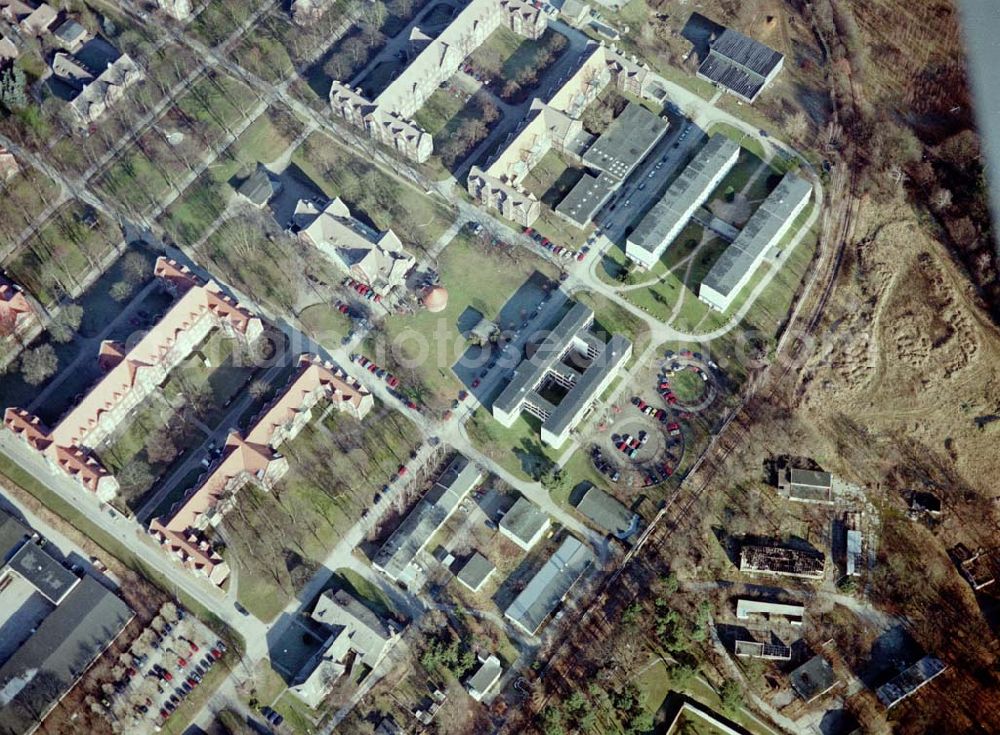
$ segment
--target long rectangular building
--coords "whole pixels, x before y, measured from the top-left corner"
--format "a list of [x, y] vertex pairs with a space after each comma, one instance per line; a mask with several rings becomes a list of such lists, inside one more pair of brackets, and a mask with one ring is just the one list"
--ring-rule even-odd
[[221, 585], [228, 575], [230, 568], [202, 533], [210, 526], [217, 526], [237, 501], [237, 492], [250, 481], [269, 491], [288, 470], [288, 460], [277, 450], [284, 442], [295, 438], [313, 417], [315, 408], [322, 404], [362, 420], [374, 405], [374, 398], [369, 391], [333, 364], [307, 353], [299, 357], [299, 371], [280, 395], [267, 407], [245, 434], [233, 429], [227, 438], [221, 457], [165, 516], [156, 518], [150, 523], [149, 532], [173, 558], [194, 573]]
[[411, 511], [378, 551], [373, 560], [373, 566], [384, 573], [395, 582], [399, 582], [414, 590], [422, 586], [422, 574], [416, 562], [417, 557], [432, 537], [454, 512], [462, 500], [482, 477], [478, 467], [463, 455], [458, 454], [447, 467], [433, 486]]
[[741, 148], [737, 143], [723, 135], [716, 135], [711, 138], [667, 189], [662, 198], [650, 209], [627, 239], [625, 252], [627, 257], [644, 268], [652, 267], [670, 244], [687, 224], [691, 217], [704, 202], [736, 163]]
[[586, 545], [574, 537], [569, 536], [530, 581], [505, 611], [505, 617], [529, 635], [535, 635], [545, 620], [554, 610], [594, 560], [594, 555]]
[[[493, 404], [492, 415], [505, 426], [511, 426], [524, 410], [542, 420], [541, 441], [555, 447], [561, 446], [604, 389], [614, 378], [632, 354], [631, 340], [616, 334], [606, 344], [590, 331], [594, 320], [593, 310], [577, 302], [543, 340], [532, 357], [524, 360], [514, 369], [513, 378]], [[558, 403], [554, 404], [538, 392], [546, 381], [552, 381], [567, 391]]]
[[812, 187], [807, 181], [792, 173], [788, 173], [754, 213], [735, 240], [730, 244], [709, 271], [700, 285], [698, 295], [701, 300], [716, 310], [725, 311], [749, 281], [772, 247], [782, 239], [810, 199]]

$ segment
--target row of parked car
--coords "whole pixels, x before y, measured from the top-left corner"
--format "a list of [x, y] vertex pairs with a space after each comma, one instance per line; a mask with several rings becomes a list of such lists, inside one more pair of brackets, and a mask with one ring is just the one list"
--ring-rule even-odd
[[344, 285], [350, 287], [360, 295], [369, 300], [375, 301], [377, 303], [381, 303], [382, 299], [381, 295], [375, 292], [371, 287], [356, 280], [350, 277], [346, 277], [343, 282]]
[[351, 360], [363, 368], [380, 378], [384, 380], [389, 387], [394, 389], [398, 387], [400, 383], [398, 379], [384, 368], [380, 368], [375, 362], [360, 354], [355, 353], [351, 355]]
[[594, 465], [598, 472], [608, 477], [612, 482], [616, 482], [620, 480], [620, 473], [617, 467], [605, 458], [599, 448], [595, 444], [591, 451], [591, 458]]
[[577, 251], [572, 250], [563, 246], [554, 244], [548, 239], [530, 227], [526, 227], [523, 232], [543, 249], [565, 260], [572, 260], [583, 261], [587, 252], [589, 251], [589, 246], [585, 246]]
[[645, 445], [648, 441], [648, 434], [644, 431], [640, 431], [636, 437], [628, 433], [620, 435], [616, 434], [612, 434], [612, 441], [615, 447], [629, 458], [634, 459], [637, 455], [641, 446]]
[[[168, 698], [164, 700], [159, 713], [160, 720], [156, 723], [158, 727], [162, 725], [164, 720], [168, 719], [184, 698], [189, 694], [199, 685], [206, 674], [222, 656], [227, 647], [222, 641], [218, 641], [210, 650], [199, 659], [193, 656], [189, 659], [182, 656], [178, 657], [176, 671], [181, 678], [178, 684]], [[162, 665], [157, 664], [153, 666], [147, 674], [155, 676], [166, 682], [174, 682], [174, 675]], [[200, 653], [200, 648], [192, 641], [188, 641], [193, 654]]]

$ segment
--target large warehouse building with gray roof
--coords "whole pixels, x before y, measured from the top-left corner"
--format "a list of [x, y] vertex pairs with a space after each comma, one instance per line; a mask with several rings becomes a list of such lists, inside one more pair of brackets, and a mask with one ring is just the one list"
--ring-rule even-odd
[[0, 647], [0, 732], [4, 735], [25, 735], [36, 730], [51, 710], [132, 620], [134, 613], [120, 598], [91, 576], [78, 577], [37, 543], [26, 526], [0, 510], [0, 559], [9, 559], [0, 569], [0, 627], [5, 632]]
[[711, 138], [667, 189], [662, 198], [653, 206], [627, 238], [625, 252], [627, 257], [644, 268], [651, 268], [658, 260], [669, 245], [687, 224], [692, 215], [704, 203], [737, 161], [740, 145], [723, 135], [716, 135]]
[[699, 67], [697, 76], [721, 87], [738, 98], [750, 103], [754, 102], [764, 88], [777, 76], [783, 65], [783, 55], [763, 44], [736, 31], [728, 28], [710, 45], [709, 54]]
[[730, 244], [708, 272], [699, 287], [698, 298], [716, 310], [725, 311], [748, 282], [773, 246], [785, 236], [795, 219], [808, 203], [813, 188], [807, 181], [789, 172], [755, 212], [734, 241]]

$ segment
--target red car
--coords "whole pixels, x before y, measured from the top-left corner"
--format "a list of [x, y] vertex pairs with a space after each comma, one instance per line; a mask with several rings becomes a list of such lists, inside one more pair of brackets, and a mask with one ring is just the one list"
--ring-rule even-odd
[[643, 401], [641, 399], [635, 404], [640, 411], [645, 411], [647, 404]]
[[163, 669], [161, 673], [162, 679], [170, 683], [173, 679], [172, 675], [168, 670]]
[[406, 402], [406, 406], [411, 409], [417, 411], [418, 407], [415, 401], [410, 400]]
[[577, 261], [582, 262], [583, 261], [585, 257], [585, 253], [581, 251], [582, 252], [578, 252], [577, 257]]
[[222, 658], [222, 654], [218, 649], [212, 648], [214, 649], [211, 649], [210, 653], [213, 658], [217, 660]]
[[186, 659], [182, 657], [178, 657], [178, 665], [181, 669], [186, 667], [188, 663]]
[[675, 422], [671, 422], [666, 425], [666, 429], [669, 431], [673, 431], [681, 429], [679, 424]]
[[523, 234], [530, 236], [533, 232], [533, 228], [529, 227], [525, 227], [523, 232], [525, 233]]
[[161, 708], [159, 712], [160, 717], [165, 720], [169, 718], [169, 714], [165, 709]]
[[480, 380], [481, 379], [477, 378], [472, 382], [471, 386], [473, 389], [478, 388], [480, 384]]
[[405, 476], [408, 472], [407, 468], [403, 465], [400, 465], [397, 471], [397, 476], [401, 477]]
[[369, 372], [374, 373], [378, 370], [378, 366], [374, 363], [370, 363], [367, 368]]
[[673, 405], [677, 403], [677, 398], [671, 392], [664, 397], [668, 404]]
[[395, 388], [399, 385], [399, 380], [394, 376], [389, 376], [387, 379], [387, 383], [390, 387]]

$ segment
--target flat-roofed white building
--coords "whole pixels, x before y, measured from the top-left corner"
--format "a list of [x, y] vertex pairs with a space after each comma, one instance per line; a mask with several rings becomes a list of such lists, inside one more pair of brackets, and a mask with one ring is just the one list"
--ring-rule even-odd
[[797, 626], [802, 624], [805, 608], [800, 605], [772, 603], [765, 601], [746, 599], [738, 599], [736, 613], [738, 619], [744, 620], [749, 619], [751, 615], [765, 615], [769, 619], [773, 616], [780, 616], [785, 618], [793, 625]]
[[[604, 390], [616, 376], [632, 354], [632, 342], [622, 335], [613, 335], [607, 343], [591, 331], [594, 321], [594, 312], [584, 304], [575, 303], [568, 313], [549, 332], [531, 357], [522, 361], [514, 370], [512, 379], [493, 403], [492, 414], [502, 425], [510, 427], [524, 410], [542, 420], [540, 435], [543, 442], [554, 447], [561, 446]], [[540, 393], [548, 382], [566, 391], [555, 404]]]
[[661, 199], [649, 210], [626, 240], [625, 254], [631, 260], [643, 268], [651, 268], [686, 225], [694, 213], [704, 204], [715, 189], [736, 163], [740, 152], [740, 145], [723, 135], [714, 135], [701, 149], [668, 188]]
[[506, 513], [498, 525], [500, 533], [511, 540], [524, 550], [530, 550], [543, 536], [551, 526], [551, 519], [534, 503], [522, 496], [515, 503]]
[[769, 253], [789, 231], [796, 218], [808, 203], [812, 193], [812, 187], [807, 181], [792, 173], [788, 173], [754, 213], [736, 238], [713, 265], [699, 286], [698, 299], [719, 311], [727, 310], [749, 281]]

